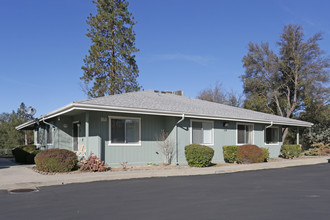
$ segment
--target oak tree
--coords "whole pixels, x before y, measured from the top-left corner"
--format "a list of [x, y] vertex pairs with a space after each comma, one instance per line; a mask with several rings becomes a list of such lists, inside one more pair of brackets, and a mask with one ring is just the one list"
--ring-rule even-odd
[[[255, 110], [260, 110], [289, 118], [299, 115], [300, 111], [303, 111], [306, 106], [305, 100], [309, 97], [323, 95], [326, 89], [325, 85], [329, 80], [329, 57], [320, 49], [318, 41], [322, 40], [322, 36], [319, 32], [305, 41], [303, 30], [300, 25], [290, 25], [285, 26], [278, 42], [279, 49], [278, 54], [269, 48], [269, 43], [263, 43], [259, 44], [253, 43], [249, 43], [248, 48], [248, 54], [243, 57], [243, 64], [246, 73], [241, 76], [243, 82], [244, 92], [247, 98], [245, 102], [245, 107]], [[282, 139], [285, 140], [288, 130], [286, 127], [282, 134]]]

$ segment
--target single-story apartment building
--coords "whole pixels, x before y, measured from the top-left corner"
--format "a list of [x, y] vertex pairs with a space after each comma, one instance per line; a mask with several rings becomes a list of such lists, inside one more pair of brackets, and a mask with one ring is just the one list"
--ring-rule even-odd
[[[17, 127], [18, 130], [35, 130], [35, 144], [43, 149], [59, 148], [77, 151], [80, 146], [84, 145], [87, 149], [87, 156], [92, 152], [111, 166], [120, 166], [121, 162], [126, 162], [130, 165], [145, 165], [149, 163], [163, 163], [163, 156], [160, 150], [158, 137], [162, 130], [168, 133], [174, 148], [173, 164], [186, 164], [184, 152], [184, 147], [193, 143], [202, 144], [212, 147], [215, 151], [213, 162], [224, 162], [222, 149], [223, 145], [231, 145], [254, 144], [260, 147], [265, 147], [269, 149], [271, 158], [278, 157], [282, 143], [281, 137], [283, 127], [296, 127], [298, 131], [300, 127], [312, 127], [312, 123], [307, 122], [249, 110], [217, 103], [187, 97], [183, 96], [183, 91], [169, 92], [163, 92], [151, 90], [119, 94], [73, 102], [52, 112], [41, 116], [36, 120], [27, 122]], [[296, 139], [299, 143], [299, 131]]]

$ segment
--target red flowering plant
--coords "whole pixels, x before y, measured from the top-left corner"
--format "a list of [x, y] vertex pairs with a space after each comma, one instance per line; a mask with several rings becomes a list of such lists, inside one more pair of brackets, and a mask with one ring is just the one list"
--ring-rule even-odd
[[105, 171], [109, 169], [107, 164], [91, 152], [87, 160], [83, 160], [80, 164], [81, 165], [80, 170], [82, 171], [99, 172]]

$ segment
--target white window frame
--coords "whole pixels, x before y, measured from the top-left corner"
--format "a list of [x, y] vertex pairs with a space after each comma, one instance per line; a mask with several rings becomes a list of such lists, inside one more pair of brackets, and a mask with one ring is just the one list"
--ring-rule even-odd
[[200, 122], [211, 123], [212, 128], [211, 131], [211, 143], [208, 144], [202, 143], [199, 144], [209, 146], [214, 146], [214, 121], [202, 120], [191, 119], [190, 122], [190, 144], [194, 144], [192, 142], [192, 123], [195, 122]]
[[[141, 118], [136, 117], [116, 116], [109, 116], [109, 125], [108, 123], [109, 129], [109, 141], [108, 146], [141, 146]], [[139, 141], [136, 143], [111, 143], [111, 120], [113, 119], [130, 120], [138, 120], [139, 126], [138, 124], [139, 132]], [[125, 135], [126, 137], [126, 134]]]
[[[246, 123], [236, 123], [236, 145], [243, 145], [250, 144], [254, 144], [254, 124]], [[252, 143], [238, 143], [238, 125], [252, 126]]]
[[268, 144], [266, 142], [266, 132], [267, 126], [265, 126], [264, 133], [264, 144], [269, 146], [270, 145], [279, 145], [280, 141], [279, 143], [280, 133], [280, 131], [278, 126], [273, 126], [268, 128], [277, 128], [278, 132], [278, 136], [277, 141], [276, 143], [272, 143]]

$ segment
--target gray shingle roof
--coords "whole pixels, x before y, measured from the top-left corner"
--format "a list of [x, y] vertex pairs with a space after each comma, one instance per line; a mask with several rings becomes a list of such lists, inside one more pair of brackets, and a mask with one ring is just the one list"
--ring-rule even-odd
[[256, 121], [269, 122], [273, 121], [274, 124], [284, 124], [310, 127], [312, 123], [302, 121], [278, 116], [254, 111], [245, 109], [212, 102], [166, 93], [157, 93], [152, 90], [145, 91], [141, 91], [108, 96], [86, 100], [77, 101], [73, 103], [96, 105], [137, 109], [143, 109], [151, 111], [179, 112], [186, 115], [203, 116], [218, 118], [227, 118], [232, 120], [243, 121], [247, 120]]

